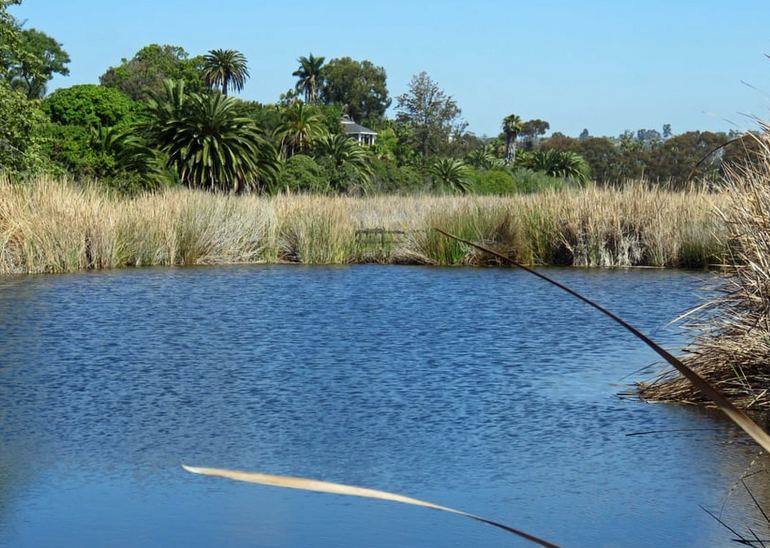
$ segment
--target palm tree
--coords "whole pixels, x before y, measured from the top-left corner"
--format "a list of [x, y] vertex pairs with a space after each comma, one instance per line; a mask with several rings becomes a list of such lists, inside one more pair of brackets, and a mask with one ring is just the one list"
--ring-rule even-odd
[[304, 94], [305, 101], [310, 104], [316, 104], [318, 89], [320, 83], [322, 66], [326, 57], [316, 57], [311, 53], [306, 57], [303, 56], [298, 59], [300, 66], [292, 75], [298, 78], [296, 86], [296, 90]]
[[150, 147], [138, 136], [130, 130], [121, 130], [114, 127], [91, 128], [90, 148], [105, 161], [102, 165], [102, 172], [96, 175], [106, 176], [117, 170], [140, 174], [144, 188], [150, 188], [167, 181], [169, 173], [165, 172], [159, 157], [158, 151]]
[[151, 119], [144, 127], [150, 140], [166, 157], [166, 166], [174, 170], [182, 182], [192, 187], [220, 190], [240, 191], [262, 187], [270, 183], [278, 171], [277, 154], [269, 142], [263, 138], [256, 124], [249, 118], [242, 115], [240, 105], [236, 99], [219, 94], [185, 94], [183, 84], [167, 81], [164, 85], [164, 94], [154, 95], [148, 103]]
[[445, 185], [452, 189], [461, 193], [467, 192], [469, 185], [469, 177], [470, 171], [467, 165], [460, 160], [445, 158], [438, 158], [431, 166], [429, 170], [434, 182]]
[[502, 128], [506, 138], [505, 151], [505, 165], [512, 165], [515, 159], [516, 146], [515, 143], [517, 137], [523, 128], [523, 124], [521, 119], [518, 115], [512, 114], [503, 119]]
[[315, 107], [298, 102], [284, 108], [281, 114], [281, 122], [278, 128], [277, 133], [284, 148], [287, 157], [308, 150], [314, 141], [322, 137], [328, 133], [324, 124], [324, 118]]
[[332, 169], [333, 173], [330, 182], [334, 189], [340, 191], [349, 189], [353, 180], [361, 180], [363, 188], [369, 185], [373, 172], [369, 152], [349, 138], [339, 134], [334, 135], [328, 134], [318, 140], [315, 147], [315, 152], [322, 164], [327, 163]]
[[501, 167], [502, 163], [494, 154], [494, 146], [487, 144], [468, 153], [465, 158], [465, 162], [469, 165], [477, 169], [492, 169]]
[[581, 183], [588, 181], [590, 169], [586, 161], [579, 155], [571, 151], [564, 151], [552, 149], [546, 149], [533, 152], [525, 158], [525, 166], [535, 171], [540, 171], [550, 176], [572, 179]]
[[207, 85], [212, 88], [219, 87], [223, 95], [227, 96], [229, 90], [240, 92], [243, 88], [249, 76], [246, 57], [240, 52], [236, 50], [230, 50], [216, 49], [203, 56], [203, 67], [202, 76]]

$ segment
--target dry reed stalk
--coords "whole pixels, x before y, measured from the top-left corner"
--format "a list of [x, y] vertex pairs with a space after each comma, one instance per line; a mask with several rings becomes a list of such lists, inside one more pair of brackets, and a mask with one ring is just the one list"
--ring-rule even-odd
[[499, 528], [538, 545], [548, 548], [557, 548], [557, 545], [525, 532], [493, 520], [444, 506], [388, 492], [353, 486], [309, 479], [212, 468], [194, 467], [182, 465], [183, 469], [191, 473], [209, 476], [220, 477], [237, 481], [284, 488], [340, 495], [360, 497], [394, 502], [446, 512], [462, 516]]
[[629, 323], [600, 305], [565, 285], [541, 273], [531, 269], [496, 251], [489, 248], [456, 236], [436, 227], [436, 231], [451, 239], [472, 247], [494, 256], [503, 261], [513, 265], [555, 286], [599, 311], [620, 325], [643, 342], [674, 368], [696, 389], [716, 406], [768, 453], [770, 453], [770, 434], [739, 409], [713, 385], [696, 372]]

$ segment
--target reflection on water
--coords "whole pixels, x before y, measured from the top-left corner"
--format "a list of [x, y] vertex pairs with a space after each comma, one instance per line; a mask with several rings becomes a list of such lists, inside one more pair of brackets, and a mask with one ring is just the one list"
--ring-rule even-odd
[[[399, 492], [492, 517], [569, 546], [724, 545], [731, 536], [698, 507], [718, 509], [758, 451], [719, 416], [692, 408], [647, 404], [616, 398], [626, 376], [656, 358], [608, 320], [516, 270], [373, 266], [313, 268], [287, 266], [132, 270], [49, 277], [11, 278], [0, 285], [0, 546], [212, 546], [512, 546], [518, 541], [494, 529], [448, 515], [385, 503], [280, 490], [187, 475], [179, 467], [180, 462], [305, 476]], [[594, 297], [672, 348], [682, 345], [682, 335], [666, 323], [693, 303], [704, 276], [674, 272], [557, 270], [555, 276]], [[728, 499], [727, 511], [744, 522], [748, 499], [740, 486]], [[626, 434], [654, 430], [686, 430], [681, 432], [632, 436]], [[754, 494], [769, 501], [767, 490], [757, 487]]]

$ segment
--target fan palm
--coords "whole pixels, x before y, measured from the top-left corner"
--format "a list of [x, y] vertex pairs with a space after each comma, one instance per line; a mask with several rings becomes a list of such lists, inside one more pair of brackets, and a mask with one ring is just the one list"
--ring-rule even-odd
[[469, 183], [470, 170], [466, 164], [459, 160], [448, 158], [439, 158], [429, 167], [429, 172], [432, 177], [435, 184], [441, 184], [461, 193], [467, 192]]
[[523, 128], [523, 124], [521, 119], [518, 115], [512, 114], [504, 118], [502, 126], [506, 141], [505, 146], [505, 164], [510, 165], [514, 162], [516, 150], [516, 139]]
[[364, 187], [368, 186], [373, 174], [370, 156], [366, 150], [349, 138], [343, 135], [334, 135], [328, 134], [318, 139], [315, 148], [315, 152], [322, 164], [325, 163], [331, 167], [333, 172], [330, 178], [330, 182], [333, 188], [338, 191], [347, 189], [350, 185], [346, 184], [355, 179], [361, 181]]
[[287, 156], [291, 156], [308, 150], [314, 141], [322, 137], [328, 133], [324, 124], [324, 118], [315, 107], [298, 102], [284, 108], [281, 114], [281, 122], [277, 129], [277, 133]]
[[174, 169], [183, 183], [193, 187], [222, 190], [240, 191], [260, 187], [270, 182], [276, 175], [278, 168], [275, 150], [262, 136], [258, 128], [250, 118], [242, 115], [239, 103], [236, 99], [219, 94], [185, 94], [183, 84], [167, 81], [164, 88], [165, 93], [153, 96], [148, 105], [152, 120], [145, 125], [149, 138], [166, 157], [166, 166]]
[[306, 57], [303, 56], [298, 59], [300, 66], [292, 75], [298, 78], [296, 86], [296, 91], [304, 94], [305, 101], [310, 104], [315, 104], [317, 100], [317, 95], [321, 77], [321, 69], [325, 60], [324, 56], [316, 57], [311, 53]]
[[240, 52], [236, 50], [230, 50], [216, 49], [208, 52], [203, 58], [203, 65], [202, 76], [207, 85], [212, 88], [220, 88], [223, 95], [227, 96], [229, 89], [238, 92], [242, 90], [249, 75], [246, 57]]

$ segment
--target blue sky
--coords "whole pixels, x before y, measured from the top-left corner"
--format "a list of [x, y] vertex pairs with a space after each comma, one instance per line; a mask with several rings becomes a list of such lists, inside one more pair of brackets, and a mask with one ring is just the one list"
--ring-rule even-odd
[[[51, 88], [96, 82], [105, 69], [150, 43], [167, 43], [182, 46], [193, 55], [215, 48], [235, 48], [247, 54], [252, 77], [241, 96], [265, 102], [275, 101], [280, 93], [292, 87], [296, 58], [309, 52], [329, 58], [343, 56], [370, 60], [387, 69], [389, 90], [394, 97], [404, 92], [412, 75], [425, 70], [459, 103], [471, 130], [479, 134], [497, 134], [501, 118], [510, 113], [548, 120], [553, 130], [576, 135], [585, 127], [594, 135], [617, 135], [626, 129], [657, 128], [671, 122], [675, 133], [693, 129], [725, 130], [752, 127], [746, 114], [770, 119], [770, 61], [763, 55], [770, 52], [770, 1], [766, 0], [552, 0], [469, 0], [311, 1], [207, 0], [27, 0], [11, 11], [20, 19], [60, 40], [72, 57], [70, 77], [55, 79]], [[740, 83], [745, 80], [760, 91]]]

